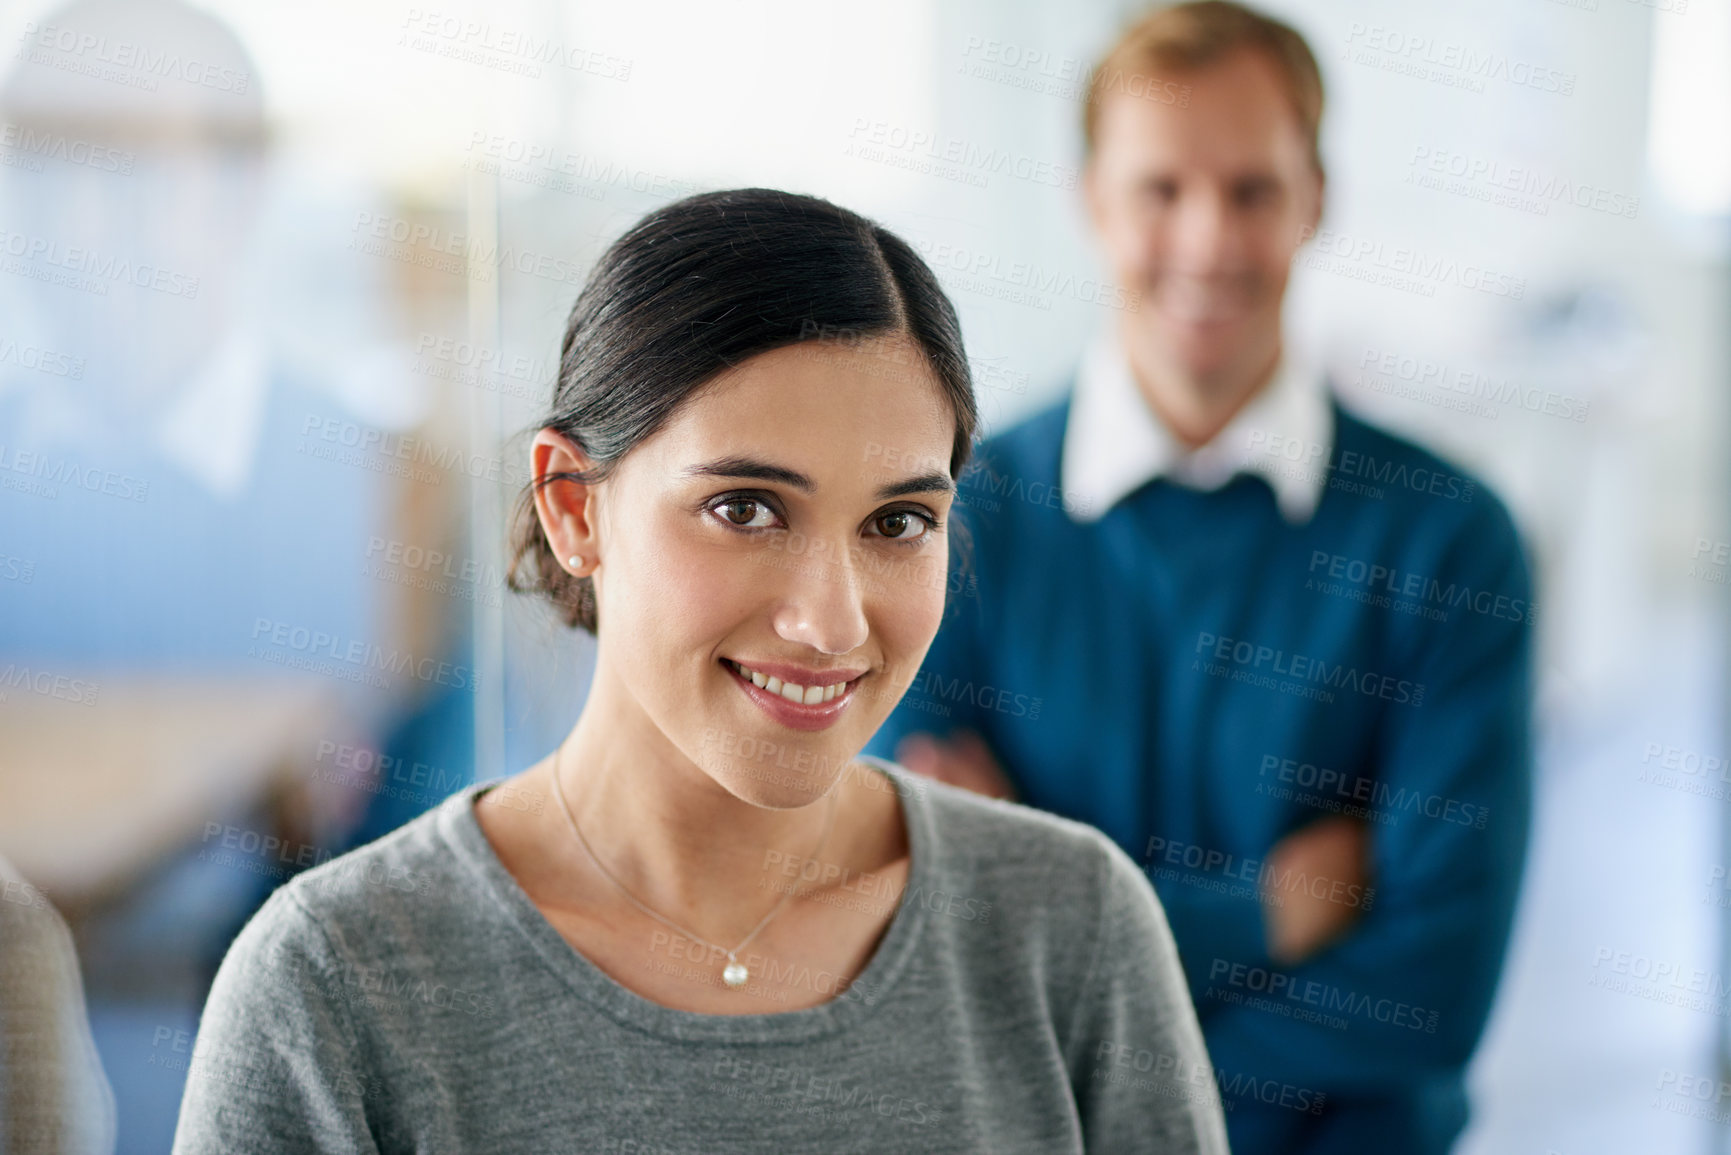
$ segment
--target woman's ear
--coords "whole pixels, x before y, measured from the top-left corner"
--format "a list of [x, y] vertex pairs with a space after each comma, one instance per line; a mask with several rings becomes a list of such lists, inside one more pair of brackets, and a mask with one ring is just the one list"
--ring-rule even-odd
[[[593, 463], [572, 440], [551, 428], [542, 428], [536, 435], [531, 447], [531, 464], [537, 515], [559, 565], [578, 576], [589, 574], [598, 561], [599, 543], [593, 508], [594, 487], [576, 480], [558, 479], [542, 483], [544, 477], [589, 469]], [[573, 556], [581, 560], [576, 564], [571, 563]]]

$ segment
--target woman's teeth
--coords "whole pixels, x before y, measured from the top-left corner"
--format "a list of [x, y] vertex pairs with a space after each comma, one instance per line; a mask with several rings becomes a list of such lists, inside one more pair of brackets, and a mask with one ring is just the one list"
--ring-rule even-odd
[[729, 659], [731, 666], [756, 685], [795, 703], [807, 705], [830, 701], [847, 686], [846, 681], [824, 686], [804, 686], [792, 683], [785, 683], [776, 677], [762, 674]]

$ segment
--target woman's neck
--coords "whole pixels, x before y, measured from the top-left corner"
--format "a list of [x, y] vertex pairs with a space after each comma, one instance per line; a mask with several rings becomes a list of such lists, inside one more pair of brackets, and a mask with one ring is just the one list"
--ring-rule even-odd
[[[854, 774], [844, 774], [828, 794], [814, 794], [812, 803], [793, 809], [773, 809], [748, 803], [731, 794], [673, 744], [640, 707], [599, 672], [581, 718], [552, 757], [550, 772], [559, 774], [562, 790], [584, 839], [610, 875], [655, 912], [704, 936], [742, 934], [764, 913], [766, 891], [757, 882], [779, 863], [820, 854], [828, 862], [857, 842], [858, 792]], [[820, 853], [830, 806], [836, 806], [835, 826]], [[562, 815], [552, 815], [560, 828], [567, 826]]]

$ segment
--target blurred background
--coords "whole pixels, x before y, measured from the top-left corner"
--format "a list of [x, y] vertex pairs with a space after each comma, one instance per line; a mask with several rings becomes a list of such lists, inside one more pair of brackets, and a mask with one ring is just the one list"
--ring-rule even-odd
[[[93, 1], [0, 4], [0, 835], [9, 904], [57, 909], [70, 931], [120, 1152], [168, 1150], [202, 998], [228, 941], [268, 893], [295, 873], [394, 828], [470, 781], [516, 772], [544, 755], [574, 723], [586, 693], [591, 644], [503, 590], [503, 514], [527, 478], [526, 428], [546, 403], [565, 316], [593, 259], [644, 211], [701, 189], [763, 184], [826, 196], [900, 231], [934, 264], [960, 310], [988, 432], [1053, 401], [1107, 310], [1073, 285], [1101, 275], [1076, 190], [1086, 69], [1142, 5], [1098, 0], [886, 0], [869, 8], [760, 0], [458, 4]], [[1728, 1078], [1727, 808], [1728, 348], [1731, 314], [1731, 5], [1725, 0], [1280, 0], [1261, 6], [1304, 32], [1325, 69], [1328, 201], [1321, 233], [1297, 258], [1288, 339], [1326, 361], [1345, 404], [1490, 478], [1526, 534], [1539, 581], [1538, 808], [1515, 936], [1493, 1018], [1471, 1072], [1474, 1113], [1461, 1152], [1708, 1152], [1728, 1149], [1727, 1103], [1689, 1089]], [[1413, 76], [1386, 47], [1404, 37], [1501, 55], [1571, 81], [1555, 90], [1459, 72]], [[1489, 266], [1523, 291], [1496, 297], [1444, 280], [1378, 287], [1376, 253], [1403, 248]], [[1591, 192], [1563, 198], [1509, 195], [1487, 175], [1516, 166]]]

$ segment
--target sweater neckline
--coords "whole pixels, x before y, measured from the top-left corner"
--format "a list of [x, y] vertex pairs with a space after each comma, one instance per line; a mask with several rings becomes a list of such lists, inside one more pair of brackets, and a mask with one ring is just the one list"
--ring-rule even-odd
[[898, 793], [910, 850], [907, 889], [875, 951], [849, 988], [827, 1002], [798, 1010], [742, 1015], [711, 1014], [663, 1006], [626, 988], [567, 942], [540, 911], [497, 856], [475, 817], [474, 801], [504, 779], [473, 784], [448, 801], [439, 818], [441, 834], [483, 886], [514, 930], [522, 934], [545, 965], [580, 997], [628, 1029], [676, 1041], [742, 1043], [809, 1041], [843, 1031], [872, 1013], [888, 996], [908, 965], [928, 922], [926, 904], [907, 901], [906, 894], [931, 894], [935, 888], [936, 848], [927, 791], [902, 766], [877, 756], [861, 753], [855, 758], [878, 769]]

